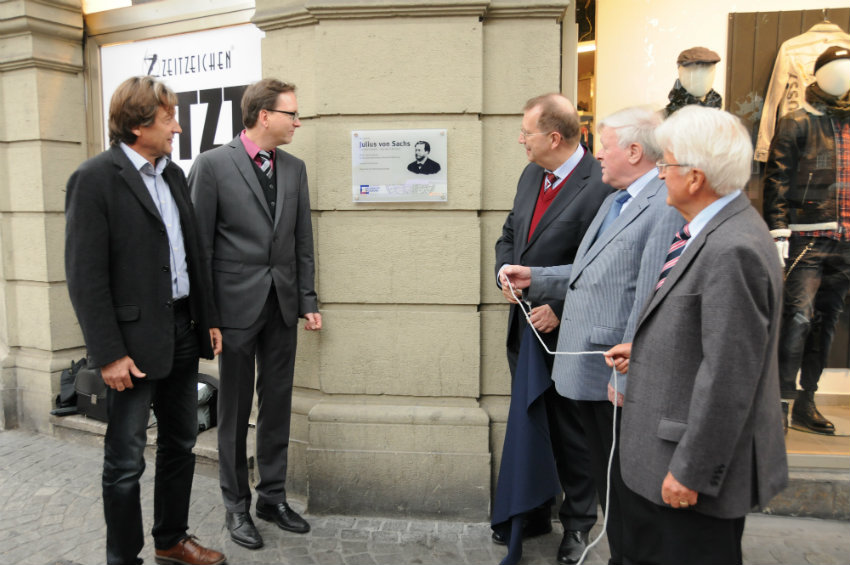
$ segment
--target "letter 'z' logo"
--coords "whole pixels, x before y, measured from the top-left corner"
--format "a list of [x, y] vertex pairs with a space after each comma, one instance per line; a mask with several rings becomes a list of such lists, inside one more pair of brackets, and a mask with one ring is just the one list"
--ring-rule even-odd
[[152, 74], [155, 65], [158, 59], [158, 58], [157, 54], [152, 54], [152, 55], [144, 58], [144, 61], [150, 61], [150, 64], [148, 68], [147, 75], [150, 76], [157, 76]]

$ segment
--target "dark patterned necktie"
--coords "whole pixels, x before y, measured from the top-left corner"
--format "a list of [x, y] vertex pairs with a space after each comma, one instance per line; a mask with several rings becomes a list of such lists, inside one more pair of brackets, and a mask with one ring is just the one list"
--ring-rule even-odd
[[272, 170], [271, 161], [272, 153], [269, 151], [261, 150], [256, 154], [260, 162], [259, 166], [263, 173], [270, 179], [272, 178]]
[[555, 174], [550, 172], [546, 174], [546, 177], [544, 187], [544, 192], [545, 192], [552, 188], [555, 182], [559, 178]]
[[689, 224], [687, 224], [678, 232], [677, 232], [670, 247], [658, 282], [655, 288], [656, 291], [662, 287], [668, 275], [678, 261], [683, 251], [688, 240], [691, 236], [689, 229]]

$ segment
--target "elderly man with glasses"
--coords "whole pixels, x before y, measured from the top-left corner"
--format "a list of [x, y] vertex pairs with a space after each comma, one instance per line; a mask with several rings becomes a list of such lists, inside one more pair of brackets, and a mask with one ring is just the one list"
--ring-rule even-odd
[[742, 562], [741, 540], [746, 514], [755, 506], [764, 507], [787, 483], [787, 466], [780, 405], [777, 354], [783, 291], [782, 268], [767, 226], [741, 189], [749, 179], [753, 150], [749, 133], [735, 116], [717, 109], [689, 106], [676, 112], [657, 129], [656, 136], [664, 155], [658, 166], [667, 186], [667, 202], [681, 213], [687, 222], [672, 241], [653, 294], [640, 316], [632, 343], [616, 345], [607, 354], [611, 365], [631, 376], [623, 410], [622, 434], [619, 450], [623, 483], [638, 495], [635, 502], [658, 514], [650, 526], [626, 515], [626, 528], [640, 529], [642, 542], [656, 553], [644, 562], [681, 565]]

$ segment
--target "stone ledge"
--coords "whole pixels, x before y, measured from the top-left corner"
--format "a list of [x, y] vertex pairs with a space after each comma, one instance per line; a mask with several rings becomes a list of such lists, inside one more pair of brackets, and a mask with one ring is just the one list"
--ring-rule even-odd
[[[838, 456], [826, 459], [802, 458], [793, 455], [789, 457], [790, 468], [789, 486], [764, 509], [764, 514], [837, 520], [850, 520], [850, 477], [847, 472], [848, 458]], [[79, 415], [62, 417], [50, 416], [54, 437], [74, 443], [101, 446], [107, 424]], [[218, 458], [215, 428], [199, 434], [195, 451], [197, 458], [197, 472], [205, 476], [218, 477]], [[328, 453], [306, 447], [314, 456], [314, 472], [318, 470], [315, 465], [328, 462]], [[337, 507], [339, 501], [317, 500], [316, 510]], [[152, 457], [156, 433], [149, 429], [148, 438], [149, 452], [147, 456]], [[407, 506], [401, 514], [419, 515], [418, 510]], [[425, 508], [425, 514], [441, 515], [438, 508]], [[810, 465], [819, 461], [825, 468], [801, 467], [804, 463]], [[378, 455], [361, 452], [353, 458], [374, 457]], [[253, 445], [253, 430], [249, 434], [249, 442]], [[473, 457], [482, 457], [486, 454], [469, 454]], [[479, 511], [470, 515], [479, 516]], [[463, 454], [451, 454], [456, 457]]]
[[763, 512], [767, 514], [800, 517], [809, 517], [836, 520], [850, 520], [850, 479], [846, 467], [842, 470], [790, 469], [789, 483], [787, 488], [773, 499]]
[[[107, 424], [83, 415], [57, 416], [50, 415], [50, 419], [53, 429], [53, 436], [60, 439], [74, 443], [93, 446], [102, 447]], [[217, 427], [198, 434], [194, 452], [196, 456], [196, 472], [205, 476], [218, 478]], [[145, 458], [150, 461], [154, 461], [156, 441], [156, 427], [148, 428]], [[249, 432], [249, 453], [253, 453], [254, 434], [252, 428]], [[250, 457], [249, 467], [253, 468], [253, 457]]]

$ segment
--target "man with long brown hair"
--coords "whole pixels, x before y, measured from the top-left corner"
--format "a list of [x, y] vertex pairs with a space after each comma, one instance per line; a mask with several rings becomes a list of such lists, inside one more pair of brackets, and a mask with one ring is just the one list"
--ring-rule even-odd
[[148, 77], [134, 77], [122, 82], [112, 97], [109, 116], [110, 148], [82, 164], [68, 181], [66, 199], [66, 269], [69, 292], [87, 347], [89, 367], [97, 368], [108, 388], [106, 397], [108, 418], [102, 479], [108, 565], [137, 564], [144, 541], [139, 481], [145, 467], [146, 430], [151, 406], [157, 418], [157, 441], [153, 534], [157, 564], [216, 565], [226, 562], [223, 554], [205, 548], [187, 533], [190, 497], [195, 463], [193, 450], [197, 433], [197, 379], [199, 356], [211, 359], [221, 351], [221, 336], [185, 178], [181, 169], [170, 160], [174, 134], [182, 132], [175, 118], [176, 95], [164, 85]]

